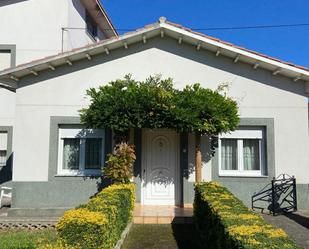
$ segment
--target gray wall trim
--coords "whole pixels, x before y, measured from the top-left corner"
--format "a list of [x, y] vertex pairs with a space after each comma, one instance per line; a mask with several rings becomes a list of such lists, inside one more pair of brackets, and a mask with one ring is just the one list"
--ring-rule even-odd
[[[57, 176], [58, 153], [59, 127], [67, 125], [78, 125], [82, 128], [86, 127], [82, 125], [79, 117], [69, 116], [50, 116], [50, 130], [49, 153], [49, 158], [48, 177], [48, 181], [73, 181], [98, 180], [102, 177], [98, 176]], [[105, 139], [105, 159], [107, 154], [111, 152], [111, 140], [108, 140], [112, 138], [111, 131], [106, 129], [104, 134], [108, 136]]]
[[141, 177], [142, 159], [142, 129], [135, 129], [134, 132], [134, 141], [136, 156], [136, 160], [134, 166], [134, 182], [136, 185], [136, 202], [139, 203], [141, 202], [141, 188], [142, 188], [141, 184], [142, 180]]
[[7, 160], [9, 160], [9, 158], [10, 158], [13, 151], [12, 151], [13, 135], [13, 126], [0, 126], [0, 132], [6, 132], [7, 134]]
[[12, 176], [13, 156], [12, 143], [13, 145], [13, 126], [0, 126], [0, 132], [8, 133], [7, 134], [7, 153], [6, 164], [4, 167], [0, 167], [0, 185], [10, 183], [9, 185], [11, 185]]
[[236, 181], [236, 182], [240, 181], [244, 182], [245, 181], [256, 182], [260, 183], [261, 182], [269, 182], [276, 175], [275, 168], [275, 145], [274, 140], [275, 142], [274, 131], [274, 118], [241, 118], [240, 120], [239, 127], [245, 126], [246, 127], [263, 127], [265, 134], [265, 149], [266, 153], [265, 157], [266, 165], [266, 173], [265, 177], [239, 177], [219, 176], [219, 161], [218, 148], [216, 148], [215, 154], [212, 160], [212, 179], [218, 181]]
[[212, 179], [219, 182], [226, 187], [241, 200], [247, 205], [250, 206], [251, 204], [251, 196], [256, 192], [260, 190], [268, 184], [269, 184], [272, 178], [275, 177], [275, 147], [274, 140], [275, 142], [274, 131], [274, 118], [241, 118], [239, 126], [254, 127], [264, 127], [265, 137], [265, 144], [266, 158], [267, 176], [263, 177], [235, 177], [219, 176], [218, 153], [218, 148], [216, 148], [215, 154], [212, 160]]
[[72, 208], [89, 201], [89, 197], [93, 196], [98, 190], [98, 182], [95, 180], [88, 180], [80, 178], [74, 178], [75, 180], [70, 180], [71, 178], [67, 176], [67, 179], [61, 180], [56, 180], [45, 182], [12, 182], [13, 186], [12, 208], [23, 209], [29, 209], [38, 208], [36, 209], [46, 208], [50, 209], [59, 208], [67, 209]]
[[9, 50], [11, 54], [11, 67], [15, 67], [16, 65], [16, 45], [12, 44], [0, 44], [0, 51], [3, 50]]
[[188, 181], [189, 176], [188, 173], [188, 133], [180, 133], [180, 181], [180, 204], [182, 205], [186, 203], [190, 202], [188, 196], [188, 186], [189, 188]]
[[60, 125], [80, 125], [80, 119], [79, 117], [57, 116], [51, 116], [50, 119], [50, 131], [49, 152], [49, 158], [48, 177], [48, 181], [70, 180], [74, 180], [82, 178], [80, 177], [59, 177], [55, 175], [57, 175], [58, 153], [58, 144], [59, 134], [58, 130]]
[[105, 129], [105, 148], [104, 146], [105, 150], [105, 161], [106, 163], [107, 159], [108, 154], [112, 153], [112, 131], [109, 129]]
[[[13, 182], [13, 194], [12, 207], [15, 208], [29, 209], [34, 208], [70, 208], [85, 202], [93, 195], [105, 186], [109, 184], [109, 182], [104, 180], [101, 176], [57, 176], [58, 152], [58, 133], [59, 127], [67, 125], [79, 125], [80, 127], [84, 127], [80, 122], [80, 117], [60, 116], [50, 116], [49, 161], [48, 166], [48, 181], [44, 182]], [[112, 143], [106, 141], [105, 144], [108, 151], [112, 151], [108, 144]], [[111, 137], [110, 131], [106, 130], [107, 139]]]

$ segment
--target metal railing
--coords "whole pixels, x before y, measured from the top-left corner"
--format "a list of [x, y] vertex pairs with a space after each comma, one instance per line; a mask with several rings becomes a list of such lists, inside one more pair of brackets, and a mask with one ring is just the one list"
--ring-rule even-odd
[[[297, 203], [296, 184], [296, 180], [294, 176], [290, 176], [286, 174], [280, 174], [277, 178], [273, 178], [270, 184], [266, 185], [263, 189], [256, 193], [252, 196], [252, 209], [259, 209], [263, 212], [266, 207], [272, 215], [283, 213], [292, 212], [297, 210]], [[257, 205], [257, 203], [264, 203], [264, 205]]]

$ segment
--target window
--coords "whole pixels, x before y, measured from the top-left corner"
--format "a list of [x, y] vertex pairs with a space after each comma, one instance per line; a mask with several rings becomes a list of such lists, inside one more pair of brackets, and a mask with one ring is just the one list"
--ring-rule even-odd
[[98, 29], [97, 24], [96, 24], [91, 16], [87, 10], [86, 11], [86, 29], [89, 34], [95, 39], [98, 35]]
[[5, 166], [6, 165], [7, 151], [5, 150], [0, 150], [0, 167], [3, 166]]
[[219, 175], [242, 176], [259, 176], [263, 175], [264, 171], [263, 167], [264, 165], [264, 148], [263, 129], [240, 129], [230, 133], [222, 134], [219, 138]]
[[102, 130], [81, 129], [67, 128], [61, 128], [59, 131], [59, 138], [58, 161], [58, 174], [65, 175], [95, 175], [100, 174], [102, 166], [104, 162], [104, 131]]
[[7, 69], [5, 68], [10, 68], [11, 66], [11, 51], [9, 50], [0, 50], [0, 70]]
[[15, 66], [16, 49], [16, 45], [10, 44], [0, 44], [0, 71], [4, 69], [9, 68]]
[[7, 157], [7, 132], [0, 132], [0, 167], [6, 165]]

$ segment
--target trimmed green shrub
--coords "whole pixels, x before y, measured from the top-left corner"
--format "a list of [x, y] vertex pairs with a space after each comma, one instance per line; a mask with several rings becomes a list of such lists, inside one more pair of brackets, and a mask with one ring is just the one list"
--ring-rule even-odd
[[56, 228], [61, 240], [64, 244], [73, 246], [84, 249], [109, 249], [113, 248], [119, 239], [123, 231], [132, 218], [133, 211], [135, 200], [135, 186], [132, 184], [114, 184], [104, 189], [93, 198], [86, 204], [82, 205], [75, 209], [67, 211], [57, 224]]
[[229, 191], [226, 188], [215, 182], [205, 182], [196, 184], [195, 189], [194, 211], [195, 223], [199, 232], [204, 248], [217, 249], [217, 248], [242, 249], [259, 249], [263, 248], [274, 249], [300, 249], [287, 235], [282, 229], [278, 229], [269, 224], [259, 215], [249, 209]]

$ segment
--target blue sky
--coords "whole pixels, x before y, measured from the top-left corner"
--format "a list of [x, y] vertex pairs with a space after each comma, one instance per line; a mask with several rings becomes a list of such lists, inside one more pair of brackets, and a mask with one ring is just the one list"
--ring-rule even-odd
[[[204, 0], [164, 0], [100, 0], [109, 14], [116, 28], [121, 29], [135, 29], [157, 21], [160, 16], [165, 16], [169, 20], [190, 28], [236, 27], [241, 26], [271, 25], [284, 24], [309, 23], [309, 0]], [[287, 61], [295, 63], [309, 68], [309, 26], [304, 26], [300, 27], [278, 28], [264, 29], [242, 30], [232, 30], [200, 31], [207, 34], [262, 53]]]

